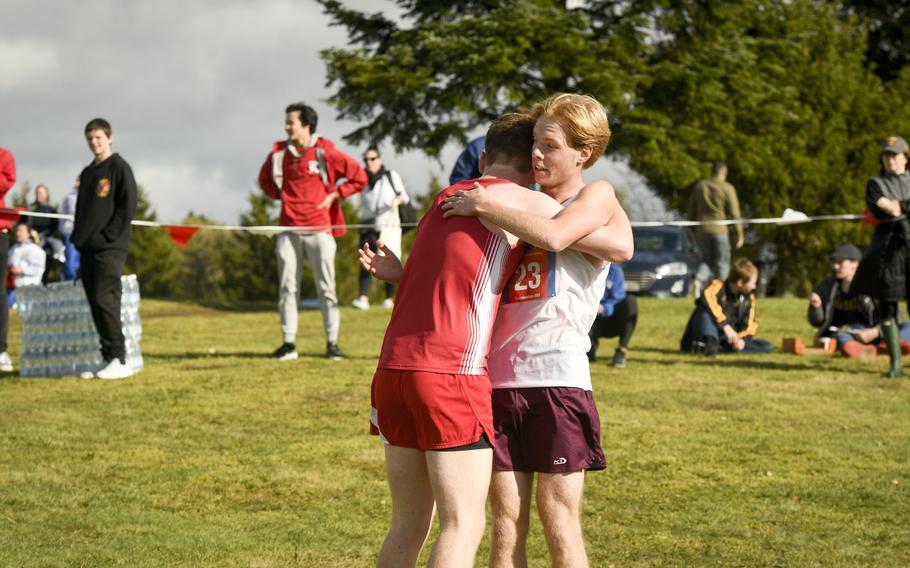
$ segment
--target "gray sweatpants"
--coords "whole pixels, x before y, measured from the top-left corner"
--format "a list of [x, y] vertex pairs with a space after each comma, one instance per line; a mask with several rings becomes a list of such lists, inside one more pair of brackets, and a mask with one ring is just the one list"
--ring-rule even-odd
[[309, 233], [286, 232], [278, 235], [276, 239], [276, 251], [278, 263], [279, 283], [279, 307], [283, 340], [289, 343], [295, 343], [298, 327], [299, 285], [302, 273], [304, 256], [309, 260], [313, 269], [316, 288], [322, 314], [325, 333], [328, 341], [334, 343], [338, 340], [340, 324], [340, 314], [335, 282], [335, 261], [336, 243], [331, 234], [323, 232]]
[[698, 245], [702, 255], [702, 260], [708, 265], [712, 272], [714, 278], [718, 278], [724, 280], [728, 277], [731, 264], [731, 253], [728, 233], [716, 233], [698, 232], [697, 237]]

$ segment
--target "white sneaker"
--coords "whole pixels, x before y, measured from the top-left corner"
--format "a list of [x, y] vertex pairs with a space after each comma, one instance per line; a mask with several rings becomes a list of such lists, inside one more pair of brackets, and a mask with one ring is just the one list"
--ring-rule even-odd
[[370, 310], [370, 305], [368, 301], [365, 301], [360, 298], [358, 298], [352, 301], [352, 306], [357, 309], [362, 310]]
[[383, 302], [382, 306], [386, 309], [391, 309], [394, 307], [394, 303], [393, 299], [389, 298], [386, 298]]
[[14, 370], [12, 361], [8, 353], [4, 351], [5, 352], [0, 353], [0, 372], [11, 372]]
[[79, 373], [79, 379], [95, 379], [97, 372], [107, 367], [110, 363], [110, 361], [105, 359], [100, 362], [93, 370], [89, 370], [83, 371]]
[[133, 371], [129, 366], [123, 363], [117, 358], [113, 358], [107, 365], [96, 373], [95, 376], [100, 379], [123, 379], [132, 375]]

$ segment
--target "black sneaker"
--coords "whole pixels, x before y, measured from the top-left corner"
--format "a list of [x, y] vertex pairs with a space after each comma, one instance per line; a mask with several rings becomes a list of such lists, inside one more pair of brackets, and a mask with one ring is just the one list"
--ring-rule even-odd
[[342, 359], [343, 355], [340, 349], [336, 343], [328, 342], [326, 349], [326, 359], [338, 360]]
[[718, 356], [719, 349], [719, 345], [718, 338], [713, 336], [706, 336], [704, 339], [704, 355], [709, 358], [714, 358]]
[[298, 359], [298, 354], [296, 351], [295, 344], [286, 342], [272, 353], [271, 357], [281, 361], [295, 360]]
[[626, 368], [626, 351], [617, 349], [612, 359], [611, 366], [618, 368]]

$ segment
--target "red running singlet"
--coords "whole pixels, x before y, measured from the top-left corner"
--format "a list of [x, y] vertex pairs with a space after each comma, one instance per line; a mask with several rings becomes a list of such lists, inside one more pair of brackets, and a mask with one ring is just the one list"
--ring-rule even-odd
[[394, 309], [384, 338], [378, 368], [469, 375], [485, 375], [492, 328], [504, 284], [515, 269], [524, 251], [524, 245], [513, 246], [488, 230], [476, 217], [442, 217], [441, 202], [458, 190], [470, 190], [476, 181], [487, 187], [511, 182], [495, 178], [462, 181], [442, 191], [431, 208], [419, 223], [417, 239], [411, 251], [400, 282]]

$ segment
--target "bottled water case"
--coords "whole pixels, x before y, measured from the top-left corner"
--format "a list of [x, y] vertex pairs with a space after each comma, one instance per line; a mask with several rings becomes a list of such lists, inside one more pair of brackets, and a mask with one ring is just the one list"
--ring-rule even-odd
[[[27, 286], [16, 289], [17, 310], [22, 324], [22, 345], [20, 359], [20, 376], [29, 377], [78, 375], [83, 372], [97, 370], [102, 363], [99, 340], [81, 281], [52, 283], [46, 286]], [[140, 296], [138, 278], [134, 275], [122, 276], [121, 317], [126, 349], [126, 362], [135, 372], [143, 369], [143, 360], [140, 349], [142, 331], [139, 313]]]

